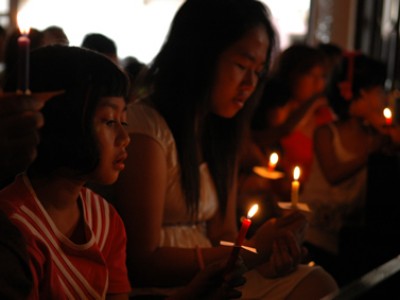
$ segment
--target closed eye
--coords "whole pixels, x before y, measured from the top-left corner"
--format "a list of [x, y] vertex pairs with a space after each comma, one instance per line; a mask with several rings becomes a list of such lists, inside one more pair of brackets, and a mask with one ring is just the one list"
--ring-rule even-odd
[[254, 72], [254, 73], [258, 78], [259, 79], [263, 77], [265, 75], [266, 71], [265, 67], [260, 68], [262, 69], [256, 70], [252, 70], [252, 68], [244, 65], [242, 64], [236, 63], [236, 66], [240, 69], [245, 71], [249, 71]]
[[260, 70], [255, 72], [257, 76], [259, 79], [263, 77], [266, 73], [266, 69], [264, 68], [263, 68]]
[[247, 67], [241, 64], [236, 63], [236, 65], [239, 69], [244, 70], [248, 69], [247, 68]]
[[115, 124], [116, 124], [116, 120], [110, 119], [112, 120], [106, 120], [105, 123], [106, 125], [111, 127], [112, 126]]

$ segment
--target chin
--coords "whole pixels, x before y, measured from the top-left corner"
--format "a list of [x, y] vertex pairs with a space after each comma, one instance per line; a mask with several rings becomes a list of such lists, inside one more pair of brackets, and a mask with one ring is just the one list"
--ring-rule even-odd
[[241, 109], [233, 109], [231, 110], [222, 111], [215, 113], [215, 114], [222, 118], [229, 119], [235, 117], [240, 110]]
[[119, 174], [114, 175], [116, 176], [110, 175], [96, 178], [95, 181], [97, 184], [106, 185], [111, 185], [117, 181], [118, 177]]
[[236, 116], [240, 110], [236, 110], [232, 112], [229, 114], [225, 114], [227, 115], [223, 117], [227, 119], [228, 119], [232, 118]]

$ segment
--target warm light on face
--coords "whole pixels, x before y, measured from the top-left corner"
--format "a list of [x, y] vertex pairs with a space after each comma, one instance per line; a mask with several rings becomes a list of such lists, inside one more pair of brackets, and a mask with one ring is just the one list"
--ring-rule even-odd
[[300, 176], [300, 169], [297, 165], [294, 169], [293, 174], [293, 178], [294, 180], [298, 180]]
[[253, 217], [256, 213], [257, 212], [259, 207], [258, 204], [254, 204], [250, 209], [248, 212], [247, 217], [249, 219]]
[[30, 31], [30, 28], [28, 24], [27, 19], [28, 19], [25, 11], [20, 11], [17, 16], [18, 28], [19, 26], [20, 33], [24, 35], [28, 35]]

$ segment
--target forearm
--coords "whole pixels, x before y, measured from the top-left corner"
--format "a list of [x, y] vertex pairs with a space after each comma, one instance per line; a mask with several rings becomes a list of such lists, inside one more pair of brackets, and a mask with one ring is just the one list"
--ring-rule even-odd
[[338, 184], [344, 181], [353, 176], [363, 168], [367, 165], [368, 155], [359, 155], [351, 161], [345, 163], [341, 163], [337, 164], [324, 173], [325, 176], [329, 183], [333, 185]]
[[[200, 270], [200, 264], [198, 254], [196, 248], [187, 248], [163, 247], [157, 249], [149, 255], [138, 257], [134, 260], [128, 261], [129, 272], [132, 278], [132, 286], [147, 286], [170, 287], [182, 286], [188, 284], [191, 280]], [[200, 254], [205, 266], [225, 258], [228, 259], [231, 247], [222, 247], [200, 248]]]

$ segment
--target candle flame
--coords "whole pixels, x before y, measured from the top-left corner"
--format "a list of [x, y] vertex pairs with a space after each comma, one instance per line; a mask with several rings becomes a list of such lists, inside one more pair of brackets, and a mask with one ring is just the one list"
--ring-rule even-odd
[[392, 118], [392, 113], [390, 109], [386, 107], [383, 111], [383, 114], [386, 119], [388, 119]]
[[275, 165], [277, 164], [279, 158], [277, 153], [276, 152], [272, 152], [274, 153], [271, 153], [269, 160], [270, 164]]
[[293, 175], [294, 180], [298, 180], [300, 176], [300, 168], [297, 166], [294, 168]]
[[256, 213], [257, 212], [259, 207], [258, 204], [254, 204], [250, 209], [248, 212], [247, 217], [247, 219], [249, 219], [253, 217]]
[[30, 31], [30, 28], [27, 21], [28, 18], [27, 17], [26, 11], [20, 11], [17, 16], [18, 26], [21, 34], [24, 35], [28, 35]]

